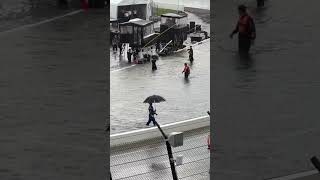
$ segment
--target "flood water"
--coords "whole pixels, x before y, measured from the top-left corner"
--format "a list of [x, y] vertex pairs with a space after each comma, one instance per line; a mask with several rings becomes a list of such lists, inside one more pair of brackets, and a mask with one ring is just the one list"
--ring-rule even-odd
[[[214, 155], [214, 179], [225, 180], [241, 179], [245, 180], [252, 179], [264, 179], [298, 172], [313, 169], [309, 160], [311, 156], [320, 154], [320, 123], [319, 118], [320, 66], [318, 46], [320, 42], [320, 25], [318, 9], [320, 2], [316, 0], [305, 1], [293, 0], [267, 0], [265, 8], [255, 9], [256, 1], [236, 1], [226, 0], [224, 1], [215, 1], [214, 31], [215, 35], [213, 54], [213, 81], [215, 85], [213, 95], [215, 110], [215, 119], [214, 130], [216, 151]], [[237, 38], [230, 40], [228, 36], [233, 29], [237, 20], [237, 4], [242, 2], [249, 6], [249, 10], [256, 22], [257, 36], [255, 44], [251, 50], [251, 58], [240, 59], [237, 53]]]
[[[104, 11], [94, 10], [86, 14], [80, 13], [35, 26], [8, 32], [12, 28], [18, 28], [24, 25], [66, 13], [66, 10], [59, 10], [52, 6], [52, 11], [48, 12], [49, 6], [38, 8], [20, 16], [17, 9], [21, 7], [18, 1], [8, 0], [1, 0], [1, 11], [0, 52], [1, 56], [0, 77], [0, 145], [0, 160], [2, 165], [0, 169], [0, 179], [55, 179], [105, 179], [107, 171], [104, 167], [106, 161], [104, 145], [105, 137], [104, 133], [106, 112], [105, 66], [105, 39], [106, 35], [104, 22], [106, 14]], [[31, 19], [26, 22], [20, 19]]]
[[[182, 71], [184, 67], [185, 62], [189, 63], [187, 50], [183, 50], [170, 56], [160, 58], [157, 62], [158, 71], [152, 72], [150, 63], [140, 65], [140, 64], [134, 66], [128, 65], [126, 56], [119, 56], [119, 52], [114, 52], [110, 48], [110, 90], [111, 106], [110, 113], [111, 133], [118, 133], [138, 129], [147, 128], [146, 123], [148, 119], [148, 104], [142, 103], [147, 97], [154, 94], [163, 96], [167, 101], [155, 105], [158, 115], [156, 118], [160, 124], [166, 124], [198, 117], [205, 116], [210, 107], [210, 41], [207, 40], [201, 44], [193, 47], [194, 51], [194, 63], [191, 67], [191, 73], [188, 81], [185, 81]], [[193, 14], [189, 14], [188, 18], [202, 25], [203, 29], [209, 32], [211, 27]], [[184, 44], [191, 44], [187, 40]]]

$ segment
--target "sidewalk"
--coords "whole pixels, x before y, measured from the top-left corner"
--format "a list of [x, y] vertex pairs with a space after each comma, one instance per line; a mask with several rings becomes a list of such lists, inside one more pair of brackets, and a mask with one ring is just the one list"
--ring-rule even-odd
[[[167, 180], [173, 177], [172, 176], [166, 148], [163, 139], [155, 139], [152, 142], [148, 141], [130, 145], [111, 148], [110, 165], [113, 179], [134, 180], [154, 180], [152, 179]], [[174, 157], [178, 155], [183, 155], [183, 164], [176, 167], [177, 172], [179, 179], [188, 180], [194, 179], [199, 180], [209, 180], [210, 152], [207, 148], [206, 142], [209, 131], [209, 127], [207, 127], [183, 133], [184, 135], [184, 146], [175, 148], [172, 148]]]

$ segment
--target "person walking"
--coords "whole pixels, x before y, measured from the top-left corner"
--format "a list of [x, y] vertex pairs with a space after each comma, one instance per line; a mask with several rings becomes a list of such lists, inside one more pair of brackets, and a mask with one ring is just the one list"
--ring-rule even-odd
[[193, 56], [193, 50], [191, 45], [189, 50], [188, 48], [189, 58], [190, 62], [193, 63], [193, 59], [194, 61]]
[[235, 29], [234, 29], [230, 35], [230, 38], [232, 38], [234, 34], [238, 33], [238, 44], [239, 52], [242, 54], [248, 54], [253, 40], [255, 40], [256, 36], [256, 31], [254, 22], [251, 16], [248, 15], [246, 6], [242, 5], [241, 4], [238, 8], [239, 16], [240, 16], [237, 24]]
[[153, 125], [156, 125], [154, 121], [155, 121], [154, 115], [158, 115], [154, 109], [151, 102], [150, 104], [149, 102], [149, 109], [148, 107], [149, 115], [149, 119], [146, 125], [149, 126], [149, 125], [152, 121]]
[[184, 63], [184, 70], [181, 72], [184, 73], [186, 79], [187, 79], [190, 73], [190, 67], [186, 64], [188, 63]]
[[132, 50], [130, 48], [127, 53], [128, 63], [131, 63]]
[[152, 69], [153, 71], [157, 70], [156, 62], [156, 58], [153, 58], [152, 61]]
[[133, 52], [133, 59], [135, 64], [137, 64], [138, 55], [138, 51], [136, 47]]

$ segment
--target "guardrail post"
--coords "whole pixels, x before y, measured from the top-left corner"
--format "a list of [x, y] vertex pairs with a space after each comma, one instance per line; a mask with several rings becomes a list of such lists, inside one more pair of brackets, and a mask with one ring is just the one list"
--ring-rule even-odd
[[162, 134], [165, 140], [166, 146], [168, 153], [169, 160], [172, 173], [173, 179], [174, 180], [178, 180], [177, 173], [176, 174], [175, 164], [172, 152], [172, 149], [167, 136], [163, 131], [160, 126], [155, 119], [154, 122]]
[[320, 171], [320, 162], [317, 157], [314, 156], [310, 159], [312, 163], [318, 171], [319, 173]]

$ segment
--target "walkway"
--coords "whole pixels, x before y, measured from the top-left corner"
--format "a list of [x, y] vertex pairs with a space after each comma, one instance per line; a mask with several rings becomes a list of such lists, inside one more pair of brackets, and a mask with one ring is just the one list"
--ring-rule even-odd
[[[119, 180], [152, 180], [156, 179], [161, 180], [167, 180], [172, 178], [166, 147], [162, 139], [154, 139], [154, 142], [143, 142], [135, 144], [131, 144], [124, 147], [123, 146], [119, 147], [111, 148], [110, 166], [113, 178]], [[209, 180], [210, 152], [207, 148], [207, 143], [206, 143], [209, 127], [207, 127], [184, 133], [184, 146], [173, 148], [174, 157], [178, 155], [183, 155], [183, 164], [176, 168], [179, 179], [188, 180]]]

